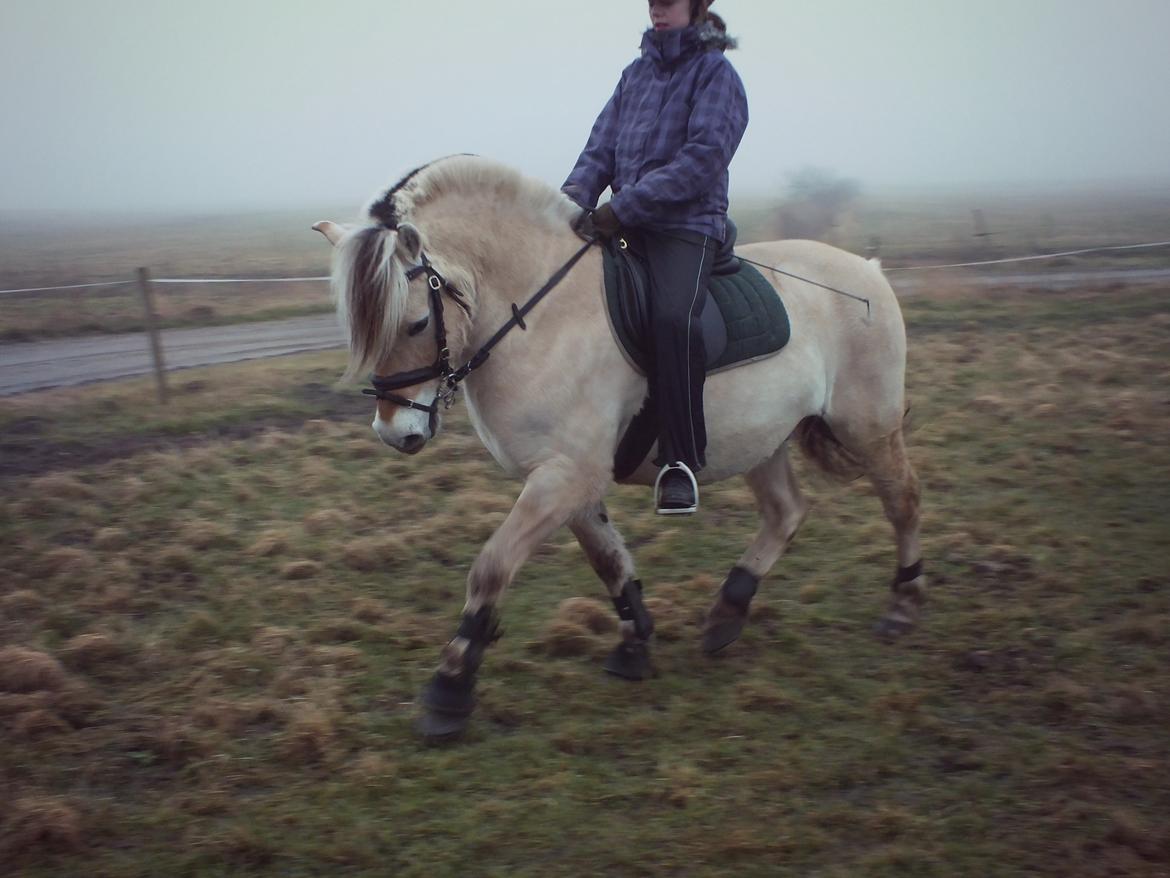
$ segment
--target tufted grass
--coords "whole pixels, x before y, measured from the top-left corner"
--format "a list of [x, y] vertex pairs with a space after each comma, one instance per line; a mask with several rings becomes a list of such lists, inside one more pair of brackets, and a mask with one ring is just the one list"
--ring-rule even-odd
[[661, 630], [653, 651], [659, 676], [640, 685], [605, 677], [599, 666], [614, 637], [599, 586], [567, 531], [556, 534], [522, 570], [504, 605], [505, 636], [488, 654], [477, 715], [463, 742], [429, 747], [412, 735], [413, 700], [457, 622], [466, 568], [519, 489], [501, 477], [456, 409], [442, 438], [416, 459], [389, 454], [369, 432], [367, 404], [325, 391], [341, 364], [334, 353], [184, 373], [203, 385], [164, 412], [150, 402], [149, 384], [132, 382], [0, 401], [6, 456], [0, 499], [0, 870], [24, 876], [411, 875], [1160, 876], [1170, 866], [1170, 770], [1165, 732], [1170, 722], [1170, 580], [1170, 479], [1166, 288], [1092, 294], [927, 294], [905, 301], [910, 337], [911, 454], [925, 489], [924, 554], [933, 585], [924, 628], [892, 647], [870, 636], [894, 562], [889, 529], [864, 482], [838, 488], [800, 467], [813, 508], [791, 551], [762, 586], [745, 638], [715, 660], [698, 652], [699, 623], [720, 579], [757, 527], [747, 490], [736, 481], [707, 490], [700, 518], [683, 523], [654, 518], [643, 490], [616, 489], [610, 512], [633, 548]]

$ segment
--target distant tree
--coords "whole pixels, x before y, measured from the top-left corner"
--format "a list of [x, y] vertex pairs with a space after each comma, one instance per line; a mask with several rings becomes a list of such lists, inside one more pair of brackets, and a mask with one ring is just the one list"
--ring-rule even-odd
[[857, 181], [842, 177], [834, 172], [819, 168], [807, 167], [793, 173], [789, 176], [784, 200], [779, 209], [779, 233], [781, 237], [818, 239], [824, 236], [837, 225], [840, 215], [856, 197], [861, 189]]

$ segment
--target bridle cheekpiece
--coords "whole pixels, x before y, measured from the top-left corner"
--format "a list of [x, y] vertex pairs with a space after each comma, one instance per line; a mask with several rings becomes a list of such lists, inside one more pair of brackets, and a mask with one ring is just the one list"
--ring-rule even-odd
[[[427, 412], [431, 419], [431, 429], [433, 434], [440, 400], [447, 409], [453, 404], [461, 381], [479, 364], [472, 361], [458, 369], [452, 368], [445, 324], [443, 299], [445, 293], [470, 316], [470, 309], [463, 294], [439, 273], [424, 253], [420, 252], [420, 263], [407, 269], [406, 276], [408, 283], [426, 274], [437, 350], [435, 361], [429, 366], [385, 376], [372, 374], [370, 379], [374, 389], [363, 389], [362, 393], [405, 407]], [[428, 406], [392, 392], [424, 382], [433, 378], [440, 379], [435, 397]]]

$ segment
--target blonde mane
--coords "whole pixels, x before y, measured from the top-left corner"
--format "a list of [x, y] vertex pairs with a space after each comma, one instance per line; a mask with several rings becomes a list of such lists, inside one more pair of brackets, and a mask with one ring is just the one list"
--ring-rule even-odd
[[349, 362], [344, 378], [348, 380], [385, 358], [394, 346], [405, 312], [408, 287], [404, 266], [397, 255], [401, 225], [412, 222], [416, 212], [427, 205], [448, 198], [479, 199], [499, 208], [509, 209], [550, 230], [566, 230], [579, 208], [561, 192], [540, 181], [528, 178], [503, 164], [476, 156], [451, 156], [413, 170], [371, 203], [368, 209], [369, 224], [351, 231], [337, 247], [332, 275], [332, 289], [342, 327], [349, 341]]
[[545, 220], [551, 225], [563, 228], [580, 209], [560, 191], [538, 180], [532, 179], [497, 161], [477, 156], [458, 155], [436, 160], [409, 173], [370, 205], [368, 212], [371, 219], [392, 228], [403, 222], [408, 222], [416, 211], [430, 203], [448, 197], [486, 198], [496, 204], [514, 208], [535, 220]]

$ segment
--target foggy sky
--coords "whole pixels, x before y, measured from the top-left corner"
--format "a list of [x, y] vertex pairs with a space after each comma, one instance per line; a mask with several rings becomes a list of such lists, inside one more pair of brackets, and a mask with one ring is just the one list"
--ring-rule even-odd
[[[226, 208], [360, 203], [412, 166], [455, 151], [488, 155], [559, 186], [626, 63], [634, 59], [648, 8], [643, 0], [204, 0], [180, 4], [148, 0], [0, 0], [0, 209]], [[730, 54], [747, 87], [752, 121], [732, 168], [732, 193], [774, 194], [791, 171], [813, 164], [871, 184], [1044, 184], [1149, 178], [1170, 181], [1170, 70], [1165, 43], [1170, 27], [1169, 0], [717, 0], [741, 48]]]

